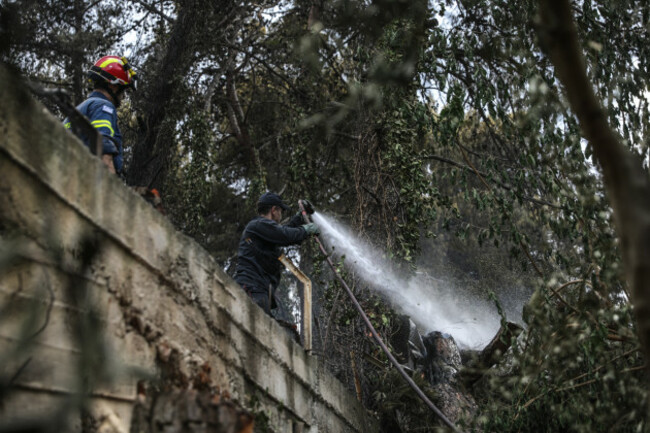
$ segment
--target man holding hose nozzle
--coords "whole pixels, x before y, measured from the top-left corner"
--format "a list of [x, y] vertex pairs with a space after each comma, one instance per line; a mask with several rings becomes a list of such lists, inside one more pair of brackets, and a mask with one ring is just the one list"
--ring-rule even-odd
[[[318, 227], [313, 223], [305, 224], [300, 213], [296, 215], [285, 225], [280, 225], [283, 212], [290, 209], [278, 194], [271, 192], [267, 192], [260, 197], [257, 204], [257, 210], [258, 216], [252, 219], [243, 231], [239, 244], [237, 268], [234, 278], [246, 292], [267, 314], [271, 316], [271, 309], [276, 308], [275, 293], [281, 278], [282, 264], [279, 260], [281, 253], [280, 247], [299, 244], [308, 237], [319, 233]], [[306, 200], [302, 200], [305, 211], [310, 214], [314, 213], [313, 206]]]

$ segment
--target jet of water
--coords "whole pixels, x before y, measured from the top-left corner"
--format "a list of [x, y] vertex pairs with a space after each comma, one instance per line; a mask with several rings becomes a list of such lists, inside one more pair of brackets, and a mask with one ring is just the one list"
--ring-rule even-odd
[[408, 277], [402, 277], [395, 272], [389, 260], [369, 244], [358, 237], [348, 228], [331, 217], [318, 212], [313, 215], [313, 220], [319, 227], [328, 250], [336, 257], [344, 257], [344, 264], [370, 287], [380, 292], [391, 301], [395, 308], [410, 317], [424, 333], [438, 331], [452, 335], [460, 348], [480, 349], [485, 346], [498, 331], [500, 324], [500, 319], [493, 304], [486, 299], [479, 299], [474, 295], [457, 287], [453, 287], [439, 279], [432, 278], [422, 271]]

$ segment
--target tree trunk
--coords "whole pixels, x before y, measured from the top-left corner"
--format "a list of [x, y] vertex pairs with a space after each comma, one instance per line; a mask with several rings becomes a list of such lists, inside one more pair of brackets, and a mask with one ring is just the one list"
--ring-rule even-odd
[[[543, 47], [549, 54], [560, 80], [564, 86], [568, 100], [579, 121], [583, 133], [593, 148], [594, 155], [602, 169], [605, 186], [613, 208], [617, 232], [620, 238], [626, 279], [632, 291], [632, 299], [637, 320], [639, 337], [643, 347], [646, 359], [650, 359], [650, 181], [640, 159], [622, 144], [621, 139], [609, 125], [606, 113], [595, 95], [592, 84], [587, 77], [585, 62], [579, 42], [569, 0], [539, 0], [542, 24], [538, 31]], [[647, 367], [650, 372], [650, 362]]]
[[226, 90], [228, 117], [232, 130], [236, 137], [239, 144], [246, 155], [249, 162], [249, 172], [253, 174], [258, 167], [256, 153], [250, 138], [247, 126], [245, 123], [245, 116], [238, 97], [234, 79], [234, 67], [230, 64], [227, 73]]
[[156, 72], [146, 77], [145, 86], [139, 100], [144, 101], [141, 109], [144, 121], [137, 134], [137, 139], [133, 146], [133, 158], [127, 174], [127, 183], [131, 185], [163, 189], [171, 157], [174, 151], [174, 132], [175, 122], [168, 120], [169, 109], [184, 77], [192, 64], [191, 45], [191, 33], [201, 13], [197, 0], [189, 0], [181, 3], [179, 12], [164, 52], [148, 71]]

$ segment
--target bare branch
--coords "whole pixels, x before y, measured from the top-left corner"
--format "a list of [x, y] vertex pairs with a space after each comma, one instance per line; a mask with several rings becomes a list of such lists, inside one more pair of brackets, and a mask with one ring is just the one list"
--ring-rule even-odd
[[234, 81], [234, 71], [233, 64], [236, 57], [233, 52], [229, 61], [226, 82], [227, 110], [229, 122], [238, 141], [247, 154], [251, 169], [257, 168], [257, 157], [249, 136], [248, 131], [244, 123], [244, 115], [237, 93]]
[[164, 19], [168, 22], [172, 24], [176, 21], [175, 20], [153, 6], [142, 0], [131, 0], [139, 4], [142, 6], [148, 11], [157, 15]]
[[[434, 160], [454, 166], [470, 173], [485, 178], [490, 177], [486, 173], [476, 170], [476, 171], [470, 167], [462, 164], [450, 159], [435, 155], [426, 155], [421, 158], [425, 160]], [[526, 196], [521, 196], [520, 199], [542, 206], [547, 206], [555, 209], [568, 211], [568, 209], [559, 205], [545, 201]], [[500, 187], [507, 190], [512, 190], [511, 186], [501, 182], [495, 181], [496, 184]]]

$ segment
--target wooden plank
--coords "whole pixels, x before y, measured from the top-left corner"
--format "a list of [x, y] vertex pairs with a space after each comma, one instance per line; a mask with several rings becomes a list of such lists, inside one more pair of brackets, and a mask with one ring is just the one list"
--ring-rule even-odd
[[306, 352], [311, 353], [312, 349], [312, 285], [311, 280], [288, 258], [283, 254], [278, 258], [283, 264], [300, 282], [303, 288], [303, 294], [304, 304], [302, 314], [302, 331], [304, 338], [304, 348]]

